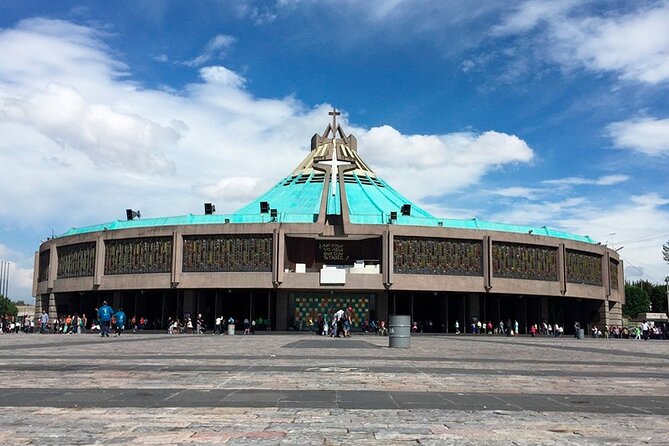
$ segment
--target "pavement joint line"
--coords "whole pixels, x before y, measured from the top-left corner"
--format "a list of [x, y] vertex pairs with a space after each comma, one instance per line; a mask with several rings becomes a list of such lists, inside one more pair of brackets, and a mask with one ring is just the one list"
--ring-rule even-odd
[[621, 407], [628, 410], [642, 412], [648, 415], [652, 415], [652, 412], [638, 407], [630, 406], [618, 403], [613, 403], [614, 407], [615, 406]]
[[216, 389], [220, 389], [225, 388], [224, 386], [229, 382], [234, 379], [238, 379], [239, 377], [243, 375], [254, 367], [255, 366], [251, 365], [239, 372], [222, 383], [219, 384], [214, 387]]
[[[490, 341], [486, 340], [489, 338], [478, 339], [474, 336], [470, 337], [454, 338], [458, 341], [491, 342], [502, 343], [508, 345], [512, 343], [514, 345], [519, 345], [536, 348], [545, 348], [584, 352], [585, 353], [589, 352], [606, 354], [610, 355], [651, 358], [669, 360], [669, 356], [668, 355], [635, 351], [634, 352], [628, 351], [604, 349], [592, 347], [565, 345], [560, 345], [541, 343], [530, 343], [520, 340], [516, 341], [506, 342], [502, 339], [490, 338]], [[574, 340], [574, 342], [589, 342], [586, 340]], [[608, 340], [612, 342], [616, 340]]]
[[163, 400], [166, 401], [167, 401], [181, 394], [184, 390], [180, 390], [176, 392], [175, 392]]

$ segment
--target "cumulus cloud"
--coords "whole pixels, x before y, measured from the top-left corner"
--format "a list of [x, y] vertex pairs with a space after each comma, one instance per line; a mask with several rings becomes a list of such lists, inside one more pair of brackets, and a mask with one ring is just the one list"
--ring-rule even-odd
[[262, 183], [261, 179], [256, 177], [229, 177], [223, 178], [212, 184], [203, 185], [199, 187], [205, 196], [212, 199], [231, 200], [239, 201], [240, 200], [252, 200], [265, 191], [259, 187]]
[[626, 149], [642, 153], [653, 156], [669, 154], [669, 119], [643, 118], [629, 120], [613, 123], [606, 127], [606, 132], [613, 140], [615, 148]]
[[166, 146], [174, 146], [180, 135], [172, 128], [162, 126], [146, 118], [134, 114], [118, 112], [108, 105], [99, 103], [90, 103], [72, 86], [50, 83], [42, 90], [36, 90], [26, 95], [3, 98], [0, 102], [0, 112], [9, 120], [30, 127], [58, 143], [84, 153], [99, 167], [104, 167], [108, 163], [118, 164], [128, 169], [141, 170], [172, 171], [174, 167], [161, 153]]
[[630, 12], [610, 11], [607, 15], [597, 16], [589, 15], [586, 5], [580, 2], [564, 1], [531, 0], [523, 3], [491, 30], [493, 36], [521, 35], [536, 30], [543, 36], [543, 43], [539, 51], [542, 57], [548, 56], [568, 69], [580, 66], [591, 71], [616, 72], [620, 78], [655, 85], [669, 80], [669, 35], [666, 31], [669, 27], [669, 3], [661, 2]]
[[362, 156], [374, 166], [379, 174], [396, 186], [399, 190], [418, 198], [424, 197], [428, 194], [438, 195], [477, 183], [488, 172], [502, 165], [516, 163], [527, 163], [533, 159], [534, 153], [527, 143], [516, 136], [492, 131], [480, 133], [457, 133], [445, 135], [404, 135], [390, 126], [374, 127], [367, 132], [359, 132], [360, 147], [365, 149]]

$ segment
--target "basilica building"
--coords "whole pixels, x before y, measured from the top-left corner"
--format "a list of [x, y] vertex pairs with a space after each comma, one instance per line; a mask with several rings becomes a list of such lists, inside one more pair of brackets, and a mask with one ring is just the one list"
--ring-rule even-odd
[[624, 294], [623, 265], [617, 253], [587, 237], [539, 227], [435, 217], [394, 189], [363, 160], [355, 137], [338, 125], [336, 109], [323, 133], [312, 136], [310, 151], [294, 170], [263, 195], [232, 214], [217, 214], [213, 205], [207, 203], [203, 214], [143, 219], [129, 209], [127, 219], [73, 229], [41, 244], [36, 254], [33, 293], [36, 297], [36, 315], [45, 310], [53, 317], [74, 312], [91, 316], [103, 300], [137, 318], [143, 317], [161, 329], [168, 319], [201, 316], [211, 325], [216, 317], [258, 320], [264, 330], [304, 330], [321, 315], [340, 308], [352, 308], [354, 330], [371, 321], [387, 320], [390, 314], [407, 315], [433, 332], [452, 332], [456, 320], [465, 330], [473, 322], [519, 321], [521, 335], [534, 323], [557, 323], [570, 333], [576, 321], [582, 325], [620, 325]]

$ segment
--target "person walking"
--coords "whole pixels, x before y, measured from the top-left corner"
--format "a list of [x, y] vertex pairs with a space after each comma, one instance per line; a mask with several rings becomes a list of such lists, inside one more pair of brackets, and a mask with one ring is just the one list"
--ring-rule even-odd
[[125, 324], [126, 320], [126, 315], [121, 307], [119, 309], [115, 314], [115, 319], [116, 321], [114, 329], [115, 329], [115, 337], [118, 336], [120, 337], [124, 329]]
[[101, 337], [109, 337], [111, 319], [113, 314], [113, 309], [108, 305], [106, 301], [103, 301], [103, 305], [99, 308], [98, 313], [98, 319], [100, 326]]

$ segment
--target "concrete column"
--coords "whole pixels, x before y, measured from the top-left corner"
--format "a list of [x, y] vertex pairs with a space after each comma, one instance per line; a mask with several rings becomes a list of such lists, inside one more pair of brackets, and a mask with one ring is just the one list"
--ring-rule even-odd
[[383, 238], [382, 255], [382, 264], [384, 283], [388, 288], [393, 284], [394, 264], [394, 237], [392, 232], [390, 229], [384, 232]]
[[490, 236], [484, 236], [482, 241], [483, 247], [482, 251], [483, 261], [483, 282], [486, 292], [489, 292], [492, 288], [492, 277], [493, 273], [492, 268], [492, 242]]
[[35, 323], [37, 323], [37, 319], [41, 316], [42, 310], [42, 303], [44, 296], [42, 295], [36, 295], [35, 298], [35, 306], [34, 313]]
[[50, 247], [50, 255], [47, 285], [48, 290], [51, 291], [54, 287], [55, 281], [57, 278], [58, 267], [58, 263], [57, 248], [54, 242]]
[[48, 308], [47, 312], [50, 320], [55, 320], [57, 316], [57, 311], [56, 296], [53, 292], [48, 295]]
[[171, 278], [171, 287], [177, 287], [179, 283], [181, 278], [183, 262], [182, 258], [183, 254], [183, 237], [181, 231], [173, 231], [172, 250]]
[[622, 326], [623, 321], [622, 320], [622, 304], [619, 302], [608, 301], [609, 311], [609, 326]]
[[94, 275], [94, 286], [99, 287], [102, 282], [102, 276], [104, 275], [105, 257], [105, 246], [104, 241], [101, 234], [99, 235], [96, 240], [95, 262]]
[[558, 276], [560, 284], [560, 290], [562, 295], [566, 295], [565, 294], [567, 290], [566, 269], [566, 248], [564, 243], [560, 243], [558, 250]]
[[[37, 306], [37, 300], [39, 299], [38, 292], [38, 288], [39, 266], [39, 251], [35, 253], [34, 258], [33, 279], [32, 292], [32, 296], [36, 296], [36, 308]], [[39, 313], [35, 313], [37, 314], [41, 314], [41, 312]], [[36, 310], [37, 312], [37, 307]]]
[[605, 325], [610, 325], [609, 308], [609, 300], [602, 300], [598, 312], [599, 320], [597, 324], [598, 327], [603, 330]]

